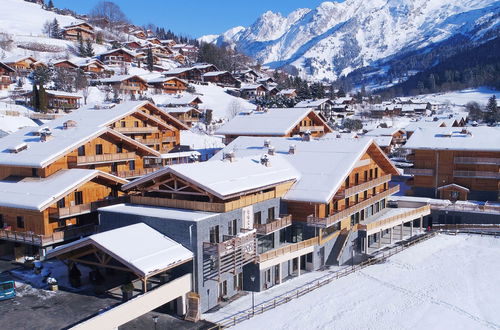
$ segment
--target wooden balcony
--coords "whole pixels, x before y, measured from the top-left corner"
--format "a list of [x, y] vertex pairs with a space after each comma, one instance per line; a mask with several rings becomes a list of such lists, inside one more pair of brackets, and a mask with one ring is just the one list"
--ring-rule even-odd
[[500, 158], [495, 158], [475, 157], [455, 157], [454, 159], [454, 163], [457, 164], [467, 164], [476, 165], [474, 164], [481, 165], [500, 165]]
[[177, 208], [195, 210], [210, 212], [223, 213], [255, 204], [262, 201], [271, 199], [276, 197], [275, 191], [254, 195], [244, 196], [237, 200], [223, 203], [215, 203], [194, 201], [164, 198], [137, 196], [130, 196], [131, 200], [131, 203], [138, 204], [162, 207]]
[[136, 154], [133, 152], [129, 152], [125, 153], [105, 154], [100, 155], [78, 156], [72, 156], [68, 157], [68, 162], [74, 164], [77, 166], [93, 164], [106, 163], [122, 162], [131, 160], [135, 160]]
[[176, 137], [174, 136], [170, 136], [168, 137], [164, 137], [162, 141], [164, 143], [176, 142]]
[[58, 220], [71, 217], [75, 217], [79, 215], [95, 212], [98, 208], [118, 204], [128, 202], [129, 200], [128, 196], [124, 196], [122, 197], [116, 198], [99, 201], [66, 207], [64, 208], [49, 208], [49, 218]]
[[289, 226], [292, 224], [292, 216], [290, 215], [280, 215], [280, 218], [276, 219], [265, 224], [255, 224], [254, 227], [257, 231], [257, 234], [262, 235], [267, 235], [274, 232]]
[[299, 131], [300, 133], [304, 133], [308, 131], [313, 132], [311, 133], [318, 132], [323, 132], [324, 130], [324, 126], [302, 126], [299, 129]]
[[407, 222], [430, 214], [430, 205], [426, 205], [419, 208], [409, 211], [376, 221], [370, 223], [364, 224], [359, 224], [358, 229], [361, 230], [365, 230], [370, 233], [375, 231], [387, 229], [388, 226], [394, 226], [403, 222]]
[[410, 153], [412, 154], [407, 154], [406, 156], [406, 160], [410, 162], [414, 162], [415, 160], [415, 153]]
[[434, 174], [434, 170], [432, 169], [423, 169], [409, 168], [405, 168], [404, 170], [404, 174], [407, 174], [421, 176], [433, 176]]
[[159, 131], [160, 130], [156, 127], [114, 127], [113, 129], [123, 134], [149, 134], [158, 133]]
[[143, 168], [145, 169], [130, 170], [114, 172], [112, 172], [112, 174], [119, 177], [128, 179], [131, 178], [135, 178], [143, 176], [154, 172], [160, 169], [158, 168]]
[[140, 143], [144, 144], [145, 145], [154, 145], [162, 143], [160, 139], [148, 139], [136, 138], [135, 140]]
[[319, 240], [318, 236], [313, 238], [296, 243], [291, 244], [275, 249], [268, 251], [262, 254], [258, 255], [258, 262], [261, 263], [274, 258], [291, 253], [301, 250], [305, 248], [319, 244]]
[[370, 180], [360, 184], [350, 187], [338, 192], [335, 196], [335, 198], [344, 198], [352, 196], [356, 194], [372, 188], [383, 184], [391, 181], [392, 175], [388, 174], [375, 179]]
[[349, 217], [353, 214], [359, 212], [365, 208], [389, 196], [399, 192], [399, 185], [398, 185], [377, 194], [365, 200], [358, 203], [353, 203], [347, 208], [339, 212], [328, 217], [322, 218], [316, 217], [312, 215], [307, 218], [308, 225], [316, 227], [325, 228], [329, 227], [335, 224], [345, 218]]
[[454, 177], [467, 178], [471, 178], [490, 179], [500, 179], [500, 172], [479, 171], [470, 171], [456, 170], [452, 173]]
[[37, 246], [44, 246], [53, 244], [61, 242], [72, 239], [90, 235], [96, 232], [96, 225], [85, 225], [87, 226], [76, 227], [70, 226], [63, 230], [55, 232], [51, 235], [38, 235], [31, 232], [18, 232], [7, 230], [0, 230], [0, 239]]

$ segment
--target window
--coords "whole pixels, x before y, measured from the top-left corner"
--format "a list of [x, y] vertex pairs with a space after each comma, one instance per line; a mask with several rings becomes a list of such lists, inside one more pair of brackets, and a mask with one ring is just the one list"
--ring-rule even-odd
[[274, 249], [274, 233], [272, 233], [267, 235], [259, 237], [257, 242], [258, 246], [258, 251], [259, 253], [263, 253], [272, 249]]
[[355, 196], [355, 203], [358, 203], [359, 201], [359, 196], [357, 193]]
[[366, 169], [364, 172], [364, 180], [365, 182], [368, 181], [368, 172]]
[[17, 216], [17, 227], [20, 228], [25, 228], [25, 226], [24, 217], [22, 216]]
[[334, 211], [338, 211], [338, 201], [335, 201], [333, 205]]
[[118, 172], [118, 164], [116, 163], [111, 163], [111, 172], [114, 173]]
[[279, 231], [279, 240], [280, 244], [282, 244], [286, 242], [286, 228], [284, 228]]
[[138, 121], [134, 121], [134, 127], [139, 127], [139, 122]]
[[313, 253], [311, 252], [312, 253], [308, 253], [306, 256], [306, 262], [311, 263], [313, 262]]
[[368, 197], [368, 192], [366, 189], [363, 193], [363, 197], [365, 201]]
[[227, 279], [219, 284], [219, 298], [222, 298], [227, 296]]
[[272, 208], [268, 208], [268, 214], [267, 221], [269, 222], [275, 219], [275, 211], [274, 207], [270, 207]]
[[36, 168], [32, 168], [32, 176], [34, 177], [38, 177], [38, 169]]
[[228, 227], [228, 235], [232, 235], [233, 236], [237, 235], [237, 220], [235, 219], [230, 221], [229, 220]]
[[254, 224], [262, 224], [261, 216], [261, 212], [259, 211], [260, 212], [255, 212], [254, 215]]
[[267, 269], [269, 270], [266, 270], [265, 274], [266, 280], [266, 282], [269, 282], [267, 283], [271, 282], [271, 269]]
[[349, 201], [350, 203], [349, 198], [346, 198], [345, 201], [345, 208], [348, 208], [349, 206]]
[[123, 151], [123, 145], [122, 143], [118, 143], [116, 146], [116, 153], [122, 153]]
[[218, 225], [210, 227], [210, 233], [209, 231], [210, 239], [210, 243], [219, 243], [219, 226]]
[[143, 127], [147, 127], [147, 121], [143, 121]]
[[375, 178], [378, 178], [378, 168], [375, 168]]
[[74, 193], [75, 205], [78, 205], [83, 204], [83, 193], [81, 191], [77, 191]]
[[4, 223], [3, 214], [0, 214], [0, 228], [4, 228]]
[[358, 185], [359, 183], [359, 173], [356, 173], [355, 176], [355, 185]]
[[84, 146], [80, 146], [78, 149], [78, 156], [85, 156], [85, 146], [83, 145]]
[[235, 291], [240, 291], [242, 290], [243, 278], [243, 273], [241, 272], [236, 275], [233, 276], [233, 287]]
[[57, 207], [60, 208], [65, 208], [65, 198], [60, 199], [57, 203]]
[[103, 153], [103, 149], [102, 144], [96, 144], [96, 155], [102, 155]]
[[369, 175], [370, 181], [373, 177], [373, 169], [370, 169], [369, 171]]
[[350, 183], [350, 177], [348, 176], [345, 180], [345, 187], [348, 188]]
[[130, 162], [129, 160], [129, 170], [131, 171], [135, 170], [135, 160], [131, 160]]

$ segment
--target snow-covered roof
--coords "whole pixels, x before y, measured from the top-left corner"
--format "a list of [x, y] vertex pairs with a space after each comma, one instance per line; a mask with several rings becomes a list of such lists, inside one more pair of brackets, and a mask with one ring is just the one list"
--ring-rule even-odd
[[186, 164], [182, 164], [169, 166], [131, 182], [132, 183], [123, 186], [123, 190], [128, 190], [140, 184], [170, 173], [185, 180], [193, 183], [210, 193], [222, 199], [226, 199], [243, 192], [250, 191], [276, 185], [280, 183], [296, 180], [300, 175], [292, 165], [284, 158], [274, 158], [271, 162], [271, 166], [266, 166], [260, 163], [261, 154], [240, 158], [233, 162], [228, 161], [206, 162]]
[[167, 81], [176, 80], [181, 82], [187, 85], [188, 83], [187, 81], [176, 77], [170, 77], [160, 76], [162, 77], [151, 78], [153, 79], [148, 79], [147, 82], [151, 84], [159, 83], [163, 83]]
[[169, 75], [173, 75], [180, 74], [194, 69], [196, 68], [173, 68], [163, 73], [163, 74], [168, 76]]
[[134, 52], [124, 48], [116, 48], [118, 49], [113, 49], [106, 52], [101, 53], [96, 56], [102, 56], [106, 55], [111, 54], [118, 51], [118, 52], [121, 51], [128, 54], [133, 57], [136, 57], [137, 55], [138, 54]]
[[379, 127], [380, 128], [376, 128], [370, 131], [365, 134], [367, 136], [392, 136], [398, 132], [403, 130], [398, 128], [393, 127], [389, 128], [385, 128]]
[[[110, 109], [97, 110], [89, 108], [81, 108], [69, 114], [48, 122], [42, 126], [49, 128], [51, 133], [52, 138], [44, 142], [41, 141], [40, 137], [34, 134], [35, 129], [31, 128], [25, 128], [0, 139], [0, 164], [5, 165], [18, 166], [43, 167], [70, 151], [75, 149], [90, 139], [101, 135], [107, 132], [119, 137], [126, 142], [137, 144], [141, 149], [150, 154], [155, 155], [159, 155], [159, 153], [152, 149], [142, 145], [122, 134], [108, 128], [110, 124], [137, 111], [141, 107], [149, 103], [146, 101], [125, 102]], [[17, 153], [10, 153], [9, 150], [12, 146], [20, 143], [27, 143], [27, 149]], [[71, 119], [77, 123], [76, 127], [64, 129], [63, 123]], [[178, 120], [170, 116], [173, 121], [183, 126]]]
[[440, 119], [435, 121], [431, 119], [422, 119], [422, 120], [411, 122], [404, 128], [404, 130], [409, 131], [414, 131], [419, 128], [435, 128], [439, 127], [444, 124], [446, 125], [445, 121]]
[[179, 243], [143, 223], [139, 223], [92, 235], [56, 248], [48, 253], [46, 257], [51, 258], [88, 245], [93, 245], [103, 250], [114, 258], [119, 261], [139, 275], [144, 276], [162, 271], [193, 259], [193, 253], [189, 250], [185, 248]]
[[311, 100], [313, 99], [302, 101], [295, 105], [296, 108], [315, 108], [319, 106], [320, 106], [326, 102], [330, 102], [331, 104], [331, 100], [327, 98], [322, 98], [324, 99]]
[[[199, 102], [203, 101], [198, 96], [189, 94], [184, 94], [180, 96], [178, 95], [162, 95], [161, 98], [161, 103], [167, 105], [187, 105], [194, 102], [198, 100]], [[152, 99], [155, 99], [154, 95]]]
[[407, 142], [404, 148], [411, 149], [448, 150], [465, 150], [488, 151], [500, 152], [500, 127], [443, 127], [441, 128], [425, 128], [416, 129]]
[[249, 114], [240, 114], [236, 116], [223, 126], [217, 130], [216, 134], [225, 135], [273, 135], [282, 136], [287, 134], [296, 126], [308, 115], [314, 110], [310, 108], [271, 108], [266, 111], [260, 111]]
[[222, 75], [228, 73], [228, 71], [211, 71], [213, 72], [208, 72], [202, 75], [205, 77], [209, 77]]
[[145, 83], [147, 83], [147, 81], [137, 75], [116, 75], [108, 78], [100, 79], [98, 80], [102, 83], [111, 83], [120, 82], [128, 80], [132, 78], [136, 78], [144, 82]]
[[15, 63], [26, 60], [26, 59], [30, 59], [36, 62], [36, 60], [33, 56], [19, 55], [12, 55], [12, 56], [2, 59], [2, 62], [7, 63]]
[[204, 69], [212, 67], [218, 68], [215, 65], [206, 63], [204, 64], [196, 64], [191, 67], [199, 69]]
[[193, 110], [199, 113], [201, 113], [201, 111], [193, 107], [189, 107], [189, 106], [187, 107], [162, 107], [162, 109], [168, 113], [185, 113]]
[[74, 93], [70, 93], [61, 91], [50, 90], [46, 90], [46, 94], [52, 95], [54, 96], [65, 97], [78, 98], [82, 98], [82, 96], [78, 94]]
[[124, 214], [152, 217], [182, 221], [188, 221], [197, 222], [209, 218], [218, 214], [213, 212], [207, 212], [191, 210], [169, 208], [139, 205], [133, 204], [119, 204], [100, 208], [99, 207], [99, 212], [104, 212]]
[[294, 89], [283, 89], [285, 90], [281, 90], [279, 93], [278, 91], [278, 95], [283, 95], [292, 94], [296, 92], [296, 90]]
[[97, 170], [81, 169], [69, 169], [67, 170], [61, 170], [50, 176], [45, 178], [38, 178], [28, 177], [18, 181], [0, 181], [0, 206], [5, 207], [27, 209], [41, 211], [53, 204], [79, 186], [99, 176], [124, 184], [128, 181]]
[[260, 87], [266, 89], [262, 84], [243, 84], [242, 86], [241, 84], [240, 90], [254, 90]]
[[[368, 138], [347, 139], [341, 138], [324, 138], [305, 141], [299, 138], [269, 137], [243, 137], [236, 139], [205, 163], [214, 163], [219, 166], [224, 153], [234, 151], [236, 158], [236, 163], [242, 159], [250, 156], [259, 157], [267, 152], [268, 148], [264, 147], [264, 143], [267, 139], [275, 149], [275, 156], [269, 156], [272, 168], [283, 159], [298, 172], [297, 181], [284, 196], [285, 200], [319, 203], [325, 203], [331, 200], [340, 187], [349, 173], [357, 166], [363, 164], [361, 158], [371, 145], [375, 146], [372, 139]], [[389, 173], [398, 174], [397, 170], [387, 158], [381, 150], [379, 150], [380, 156], [387, 160], [382, 164]], [[291, 145], [295, 146], [295, 152], [290, 155], [289, 150]], [[200, 175], [208, 175], [209, 171]], [[219, 171], [224, 172], [223, 168]]]
[[373, 136], [373, 138], [377, 144], [381, 147], [386, 147], [390, 146], [393, 138], [391, 137], [393, 136]]
[[6, 70], [11, 72], [15, 72], [15, 70], [6, 64], [1, 61], [0, 62], [0, 67], [2, 67]]

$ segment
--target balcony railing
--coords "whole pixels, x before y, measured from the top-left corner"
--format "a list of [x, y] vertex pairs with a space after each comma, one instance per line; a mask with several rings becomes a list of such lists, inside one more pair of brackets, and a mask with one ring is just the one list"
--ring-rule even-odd
[[105, 154], [100, 155], [78, 156], [72, 156], [68, 157], [68, 162], [78, 165], [82, 165], [102, 163], [106, 163], [121, 162], [125, 161], [134, 160], [137, 155], [133, 152], [129, 152], [125, 153]]
[[312, 215], [307, 217], [308, 225], [322, 228], [326, 228], [331, 226], [335, 224], [345, 218], [349, 217], [354, 214], [375, 203], [389, 196], [399, 192], [399, 185], [398, 185], [377, 194], [361, 202], [357, 203], [353, 203], [353, 205], [337, 213], [325, 218], [316, 217]]
[[299, 129], [300, 132], [303, 133], [308, 131], [313, 132], [323, 132], [324, 130], [324, 126], [301, 126]]
[[393, 142], [398, 144], [402, 144], [406, 142], [406, 138], [393, 138]]
[[290, 226], [292, 223], [292, 216], [290, 215], [281, 215], [279, 219], [276, 219], [265, 224], [257, 224], [253, 226], [257, 230], [257, 234], [264, 235], [266, 235], [286, 227]]
[[143, 176], [154, 172], [158, 170], [160, 168], [143, 168], [145, 169], [130, 170], [113, 172], [112, 174], [119, 177], [124, 178], [135, 178]]
[[85, 225], [87, 226], [75, 227], [71, 226], [64, 230], [55, 232], [50, 235], [39, 235], [29, 232], [19, 232], [7, 230], [0, 230], [0, 239], [23, 243], [38, 246], [44, 246], [83, 236], [91, 235], [96, 232], [96, 225]]
[[319, 244], [319, 237], [315, 237], [310, 239], [284, 246], [283, 247], [271, 250], [259, 255], [258, 256], [258, 262], [261, 263], [266, 261], [283, 255], [301, 250], [305, 248]]
[[454, 160], [455, 164], [469, 164], [488, 165], [500, 165], [500, 158], [495, 158], [475, 157], [455, 157]]
[[370, 223], [366, 224], [362, 224], [358, 229], [369, 231], [379, 228], [392, 223], [399, 223], [403, 221], [409, 221], [417, 218], [421, 216], [425, 216], [430, 214], [430, 205], [426, 205], [419, 208], [406, 212], [399, 214]]
[[160, 139], [148, 139], [136, 138], [135, 140], [145, 145], [154, 145], [162, 143]]
[[156, 127], [115, 127], [113, 129], [121, 133], [126, 134], [147, 134], [156, 133], [160, 130]]
[[390, 182], [392, 175], [388, 174], [375, 179], [371, 180], [365, 182], [348, 188], [343, 190], [343, 191], [338, 192], [335, 197], [338, 198], [345, 198], [356, 194], [388, 182]]
[[479, 171], [471, 171], [455, 170], [453, 173], [454, 177], [469, 178], [474, 178], [493, 179], [500, 179], [500, 172]]
[[176, 137], [172, 136], [168, 137], [164, 137], [162, 141], [163, 143], [176, 142]]
[[432, 169], [423, 169], [409, 168], [405, 168], [404, 170], [404, 174], [407, 174], [421, 176], [433, 176], [434, 174], [434, 170]]

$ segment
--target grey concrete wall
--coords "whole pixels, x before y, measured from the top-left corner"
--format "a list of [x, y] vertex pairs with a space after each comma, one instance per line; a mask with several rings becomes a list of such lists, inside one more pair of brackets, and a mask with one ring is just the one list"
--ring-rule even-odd
[[480, 212], [447, 211], [441, 210], [432, 210], [429, 216], [424, 217], [424, 227], [432, 226], [432, 224], [446, 224], [450, 225], [457, 224], [500, 224], [500, 216], [496, 214]]

